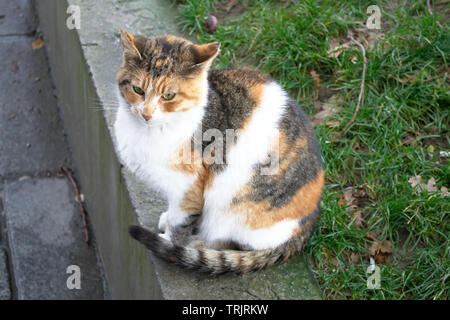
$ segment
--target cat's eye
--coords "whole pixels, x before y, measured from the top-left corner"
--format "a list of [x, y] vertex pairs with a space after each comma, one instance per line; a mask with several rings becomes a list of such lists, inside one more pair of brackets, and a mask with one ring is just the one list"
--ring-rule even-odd
[[175, 93], [168, 93], [163, 95], [162, 94], [162, 98], [165, 100], [171, 100], [175, 97]]
[[136, 86], [133, 86], [133, 88], [134, 92], [140, 95], [144, 95], [145, 93], [142, 89]]

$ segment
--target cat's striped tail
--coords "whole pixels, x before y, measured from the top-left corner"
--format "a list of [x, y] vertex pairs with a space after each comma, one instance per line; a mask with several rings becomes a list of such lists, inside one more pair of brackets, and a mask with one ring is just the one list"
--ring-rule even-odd
[[142, 243], [158, 257], [170, 263], [178, 265], [184, 268], [212, 274], [221, 274], [228, 273], [243, 274], [249, 272], [258, 270], [277, 263], [286, 261], [290, 255], [294, 253], [296, 249], [301, 249], [306, 241], [309, 237], [305, 235], [278, 247], [271, 249], [250, 251], [228, 250], [217, 250], [206, 248], [198, 248], [179, 246], [140, 226], [132, 225], [129, 228], [129, 232], [132, 237]]

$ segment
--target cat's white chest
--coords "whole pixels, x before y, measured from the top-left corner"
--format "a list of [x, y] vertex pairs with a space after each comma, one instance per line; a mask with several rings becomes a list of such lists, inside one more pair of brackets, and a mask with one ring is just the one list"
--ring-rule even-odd
[[114, 127], [115, 135], [118, 145], [118, 149], [121, 160], [126, 167], [135, 175], [145, 182], [148, 186], [163, 192], [168, 196], [176, 196], [177, 186], [189, 185], [193, 182], [194, 177], [186, 175], [185, 173], [173, 170], [169, 164], [179, 146], [187, 140], [192, 135], [201, 119], [201, 114], [195, 116], [194, 118], [199, 118], [198, 122], [193, 120], [193, 115], [189, 114], [174, 120], [171, 126], [159, 125], [148, 125], [125, 108], [119, 108], [116, 120]]

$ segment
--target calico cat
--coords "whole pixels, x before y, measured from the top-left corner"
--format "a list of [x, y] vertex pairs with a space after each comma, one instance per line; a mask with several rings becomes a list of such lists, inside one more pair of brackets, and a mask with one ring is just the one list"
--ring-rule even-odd
[[[286, 260], [296, 249], [301, 250], [313, 232], [315, 222], [320, 213], [319, 203], [324, 182], [324, 175], [319, 148], [311, 125], [303, 111], [274, 80], [255, 70], [243, 67], [229, 70], [210, 70], [211, 63], [219, 52], [219, 42], [198, 45], [179, 37], [169, 35], [152, 38], [140, 37], [121, 31], [124, 61], [117, 76], [120, 104], [115, 125], [115, 134], [120, 158], [132, 172], [168, 198], [168, 210], [160, 216], [159, 228], [163, 233], [158, 234], [140, 226], [130, 226], [129, 231], [132, 237], [144, 244], [160, 258], [185, 268], [214, 274], [250, 272]], [[193, 235], [181, 241], [176, 237], [190, 225]]]

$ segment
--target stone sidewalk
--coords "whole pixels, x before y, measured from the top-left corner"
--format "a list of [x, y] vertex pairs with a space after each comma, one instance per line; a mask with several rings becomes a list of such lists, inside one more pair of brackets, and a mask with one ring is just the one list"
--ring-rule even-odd
[[[32, 43], [36, 36], [37, 22], [31, 0], [0, 0], [0, 106], [0, 300], [17, 299], [105, 299], [105, 282], [102, 275], [102, 268], [98, 260], [94, 241], [88, 245], [84, 242], [84, 232], [78, 206], [72, 185], [67, 178], [59, 174], [61, 164], [69, 168], [72, 166], [68, 147], [53, 90], [45, 48], [33, 50]], [[69, 265], [77, 265], [80, 269], [81, 289], [68, 289], [66, 281], [71, 274], [66, 273]]]

